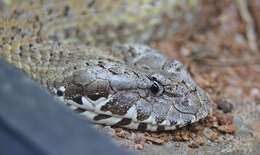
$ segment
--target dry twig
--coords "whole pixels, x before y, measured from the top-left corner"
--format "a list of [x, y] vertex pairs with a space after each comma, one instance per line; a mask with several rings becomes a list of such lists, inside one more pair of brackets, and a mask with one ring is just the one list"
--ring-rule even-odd
[[242, 18], [246, 24], [246, 33], [248, 41], [249, 46], [252, 52], [256, 53], [258, 49], [257, 50], [257, 45], [256, 36], [255, 27], [253, 19], [248, 9], [248, 1], [246, 0], [236, 0], [239, 11]]

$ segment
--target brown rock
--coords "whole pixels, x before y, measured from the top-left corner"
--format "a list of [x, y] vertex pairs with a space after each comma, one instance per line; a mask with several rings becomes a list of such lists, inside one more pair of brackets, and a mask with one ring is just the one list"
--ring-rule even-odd
[[221, 125], [228, 125], [233, 124], [233, 117], [232, 116], [224, 115], [218, 115], [217, 118], [218, 124]]
[[144, 138], [148, 141], [149, 141], [155, 144], [164, 144], [165, 142], [165, 141], [159, 138], [157, 138], [149, 136], [145, 136]]
[[227, 100], [220, 100], [218, 101], [217, 102], [217, 107], [218, 109], [223, 111], [224, 113], [228, 113], [232, 111], [233, 109], [233, 104]]
[[236, 128], [234, 124], [229, 124], [231, 125], [223, 125], [218, 127], [218, 130], [224, 133], [233, 134], [235, 133], [236, 129]]
[[135, 149], [142, 150], [144, 149], [144, 145], [140, 144], [135, 144], [134, 148], [135, 146]]

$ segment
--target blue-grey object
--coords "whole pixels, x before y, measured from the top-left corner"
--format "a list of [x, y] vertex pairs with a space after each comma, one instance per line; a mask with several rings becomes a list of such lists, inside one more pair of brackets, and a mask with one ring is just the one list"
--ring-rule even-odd
[[13, 67], [8, 65], [2, 61], [0, 61], [0, 138], [0, 154], [2, 155], [6, 154], [11, 155], [29, 155], [33, 154], [42, 155], [84, 155], [93, 154], [97, 155], [100, 154], [110, 155], [114, 154], [121, 155], [127, 154], [123, 149], [118, 148], [109, 142], [108, 138], [102, 135], [91, 128], [85, 120], [76, 114], [65, 108], [63, 104], [59, 104], [46, 91], [42, 89], [34, 82]]

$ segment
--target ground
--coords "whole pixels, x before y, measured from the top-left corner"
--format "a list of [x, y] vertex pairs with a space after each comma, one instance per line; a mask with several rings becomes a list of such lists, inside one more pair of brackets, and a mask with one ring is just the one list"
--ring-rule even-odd
[[210, 116], [196, 124], [171, 132], [154, 133], [130, 131], [119, 128], [113, 129], [106, 127], [103, 129], [118, 141], [121, 145], [130, 149], [139, 154], [257, 154], [260, 146], [260, 50], [253, 51], [247, 38], [247, 25], [241, 17], [241, 12], [233, 1], [223, 0], [219, 3], [204, 3], [198, 14], [203, 15], [195, 25], [191, 28], [188, 26], [174, 36], [169, 38], [153, 42], [152, 46], [159, 49], [172, 58], [180, 60], [184, 63], [200, 86], [208, 92], [213, 102], [213, 111]]

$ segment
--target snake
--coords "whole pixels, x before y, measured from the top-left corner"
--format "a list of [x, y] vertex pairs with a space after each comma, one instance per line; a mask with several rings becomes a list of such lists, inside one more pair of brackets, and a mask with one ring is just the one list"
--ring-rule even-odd
[[[154, 17], [171, 10], [173, 5], [171, 0], [164, 1], [167, 3], [151, 0], [144, 2], [140, 0], [133, 2], [127, 0], [115, 1], [112, 5], [110, 0], [102, 1], [83, 1], [82, 6], [69, 0], [64, 2], [56, 1], [41, 2], [35, 1], [25, 2], [2, 12], [0, 27], [0, 57], [25, 72], [38, 82], [59, 100], [70, 108], [94, 123], [137, 130], [152, 131], [174, 130], [199, 121], [210, 114], [212, 107], [210, 97], [192, 78], [185, 65], [175, 59], [171, 59], [164, 55], [160, 51], [138, 41], [138, 39], [143, 40], [151, 39], [160, 28], [161, 21]], [[127, 4], [128, 8], [135, 8], [134, 12], [123, 7], [114, 7], [123, 2]], [[94, 15], [91, 11], [102, 10]], [[122, 40], [130, 43], [121, 43]], [[147, 33], [147, 29], [153, 34]]]

